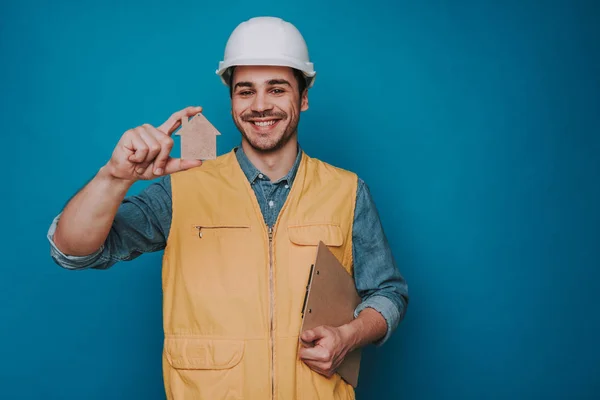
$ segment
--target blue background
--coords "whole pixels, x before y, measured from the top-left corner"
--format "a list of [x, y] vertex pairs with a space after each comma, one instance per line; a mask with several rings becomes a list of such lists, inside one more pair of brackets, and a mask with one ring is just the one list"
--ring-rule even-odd
[[409, 284], [411, 302], [404, 322], [386, 346], [366, 352], [358, 395], [364, 399], [591, 399], [600, 397], [600, 314], [596, 300], [600, 274], [600, 16], [598, 1], [532, 2], [443, 1], [295, 2], [159, 2], [155, 1], [55, 2], [34, 0], [1, 2], [0, 15], [1, 128], [4, 146], [2, 261], [0, 280], [0, 397], [8, 399], [164, 399], [161, 370], [162, 325], [161, 318], [160, 252], [102, 271], [66, 272], [51, 261], [45, 235], [52, 218], [107, 160], [123, 131], [146, 122], [158, 125], [173, 112], [189, 105], [202, 105], [208, 118], [223, 132], [217, 147], [221, 154], [239, 142], [239, 135], [230, 118], [228, 92], [214, 73], [230, 32], [241, 21], [256, 15], [278, 15], [293, 22], [304, 34], [318, 73], [308, 111], [301, 118], [300, 141], [309, 154], [358, 173], [369, 184], [400, 267]]

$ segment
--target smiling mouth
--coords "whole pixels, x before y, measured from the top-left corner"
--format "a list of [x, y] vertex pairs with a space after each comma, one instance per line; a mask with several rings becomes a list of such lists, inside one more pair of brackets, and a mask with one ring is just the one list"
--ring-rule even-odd
[[259, 126], [269, 126], [274, 125], [280, 120], [276, 119], [271, 119], [267, 121], [247, 121], [254, 125]]
[[266, 127], [271, 126], [277, 123], [280, 120], [271, 120], [267, 121], [249, 121], [254, 125], [260, 127]]
[[252, 120], [248, 121], [253, 127], [253, 131], [260, 133], [265, 133], [265, 134], [272, 131], [278, 124], [281, 120], [282, 119], [272, 119], [268, 120]]

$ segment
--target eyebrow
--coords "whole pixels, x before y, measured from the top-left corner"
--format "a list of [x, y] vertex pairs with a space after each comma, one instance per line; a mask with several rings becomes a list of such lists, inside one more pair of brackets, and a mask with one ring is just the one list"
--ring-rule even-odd
[[291, 87], [291, 85], [287, 80], [283, 79], [272, 79], [267, 82], [268, 85], [286, 85]]
[[250, 82], [246, 81], [241, 81], [237, 83], [236, 84], [234, 88], [243, 87], [251, 87], [255, 86]]
[[[266, 84], [271, 86], [276, 85], [286, 85], [290, 87], [292, 87], [291, 86], [290, 82], [284, 79], [272, 79], [265, 82], [268, 83]], [[250, 88], [254, 87], [254, 83], [247, 81], [240, 81], [235, 84], [234, 89], [236, 89], [239, 87], [246, 87]]]

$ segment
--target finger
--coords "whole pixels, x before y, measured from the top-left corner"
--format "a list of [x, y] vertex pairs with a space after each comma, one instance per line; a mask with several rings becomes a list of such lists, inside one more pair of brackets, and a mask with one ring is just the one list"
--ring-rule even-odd
[[323, 362], [330, 360], [332, 357], [332, 352], [324, 347], [320, 346], [314, 346], [316, 347], [301, 348], [299, 351], [299, 357], [304, 360], [322, 361]]
[[312, 329], [303, 332], [301, 336], [301, 339], [306, 342], [313, 342], [322, 338], [328, 336], [329, 330], [323, 326], [319, 326]]
[[314, 330], [307, 330], [302, 333], [301, 336], [302, 341], [309, 343], [313, 342], [316, 338], [316, 334], [315, 334]]
[[184, 117], [189, 117], [201, 112], [203, 107], [188, 107], [184, 109], [174, 113], [161, 125], [157, 129], [162, 132], [168, 135], [171, 135], [173, 131], [179, 127], [181, 123], [181, 119]]
[[331, 363], [328, 363], [316, 361], [312, 361], [308, 360], [310, 361], [304, 361], [307, 366], [316, 372], [325, 376], [330, 377], [332, 376], [334, 372], [333, 368], [331, 368]]
[[156, 175], [162, 175], [167, 163], [171, 151], [174, 143], [172, 138], [155, 128], [151, 127], [150, 132], [154, 137], [160, 146], [160, 150], [154, 161], [153, 165], [154, 171], [152, 172]]
[[161, 150], [161, 145], [151, 132], [151, 127], [148, 125], [143, 125], [140, 129], [140, 136], [145, 143], [149, 149], [145, 159], [142, 161], [138, 167], [138, 170], [141, 169], [145, 170], [155, 159]]
[[128, 161], [135, 163], [140, 163], [144, 161], [149, 151], [148, 147], [141, 137], [137, 129], [130, 132], [128, 139], [128, 143], [124, 146], [133, 153], [128, 156]]
[[141, 134], [142, 137], [148, 146], [149, 148], [149, 152], [146, 158], [146, 161], [153, 161], [161, 150], [161, 145], [156, 137], [152, 132], [155, 128], [149, 125], [144, 125]]
[[192, 160], [176, 158], [169, 158], [165, 166], [164, 173], [167, 174], [172, 174], [181, 171], [196, 167], [202, 165], [202, 160]]

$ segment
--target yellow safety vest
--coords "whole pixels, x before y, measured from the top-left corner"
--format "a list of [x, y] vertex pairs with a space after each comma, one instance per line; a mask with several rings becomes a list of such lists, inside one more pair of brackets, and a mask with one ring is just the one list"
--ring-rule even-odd
[[207, 161], [200, 167], [172, 175], [172, 223], [163, 260], [163, 304], [164, 332], [163, 371], [167, 399], [282, 399], [354, 399], [354, 389], [337, 375], [327, 378], [310, 369], [298, 356], [301, 313], [310, 267], [314, 259], [318, 242], [323, 241], [352, 275], [352, 230], [357, 182], [356, 175], [303, 154], [294, 183], [272, 231], [266, 226], [254, 193], [232, 151], [214, 160]]

